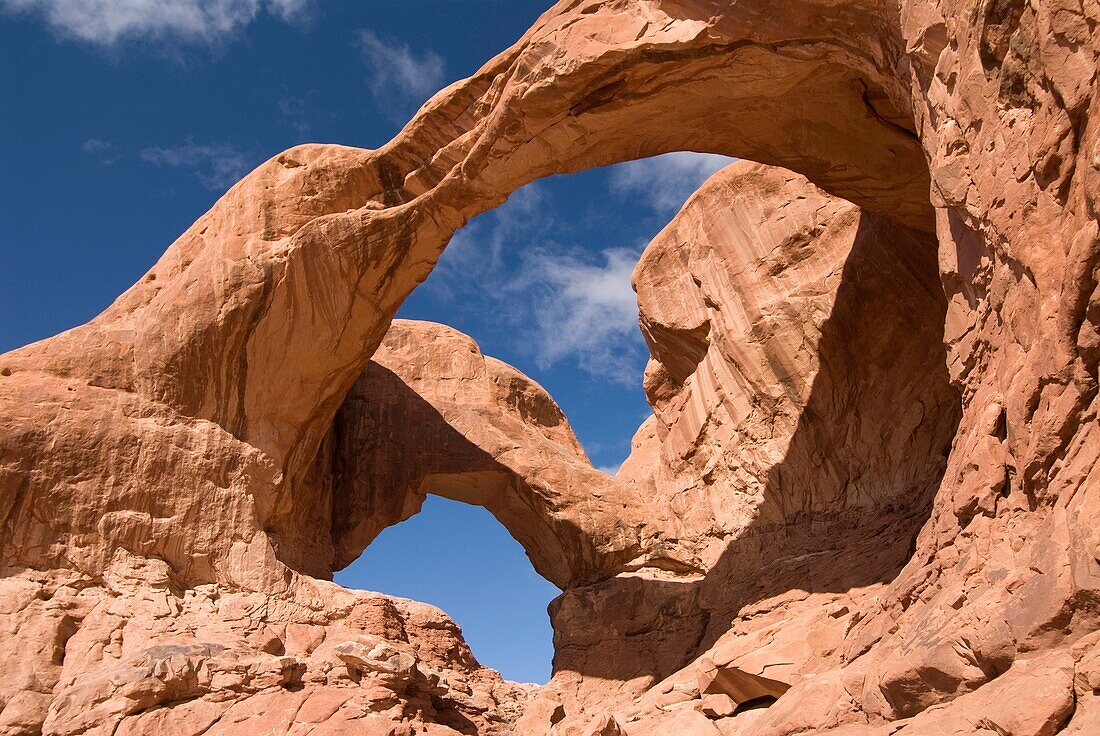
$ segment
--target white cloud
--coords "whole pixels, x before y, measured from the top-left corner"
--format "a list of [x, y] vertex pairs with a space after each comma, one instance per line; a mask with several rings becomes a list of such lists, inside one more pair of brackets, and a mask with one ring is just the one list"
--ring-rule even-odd
[[150, 147], [141, 151], [139, 155], [142, 160], [160, 166], [192, 170], [203, 185], [212, 191], [224, 191], [234, 184], [252, 168], [253, 162], [242, 152], [232, 145], [226, 144], [200, 145], [188, 140], [185, 144], [174, 147]]
[[309, 117], [311, 106], [303, 99], [292, 95], [278, 100], [277, 104], [281, 114], [283, 122], [296, 131], [299, 139], [306, 139], [311, 129]]
[[369, 29], [360, 31], [360, 47], [369, 68], [368, 82], [371, 90], [379, 102], [394, 104], [403, 109], [411, 102], [421, 103], [441, 88], [445, 79], [445, 60], [429, 49], [416, 54], [407, 44], [385, 42]]
[[[635, 385], [640, 382], [648, 354], [638, 323], [637, 301], [630, 278], [642, 247], [612, 247], [595, 251], [561, 241], [576, 223], [560, 214], [547, 189], [539, 182], [518, 190], [498, 209], [474, 221], [455, 235], [427, 286], [449, 307], [486, 316], [489, 325], [502, 323], [517, 351], [530, 357], [543, 370], [567, 362], [593, 376]], [[689, 153], [676, 153], [620, 165], [612, 169], [608, 180], [613, 196], [638, 198], [657, 213], [670, 216], [712, 174], [733, 161], [725, 156]]]
[[123, 41], [140, 40], [170, 40], [188, 43], [211, 44], [229, 37], [251, 22], [263, 10], [287, 22], [296, 22], [306, 18], [314, 0], [0, 0], [0, 7], [9, 11], [37, 14], [60, 36], [103, 46], [113, 46]]
[[558, 216], [553, 198], [540, 181], [516, 190], [503, 206], [476, 219], [455, 235], [425, 287], [447, 310], [458, 310], [484, 324], [487, 331], [503, 335], [516, 352], [529, 358], [543, 370], [566, 362], [593, 376], [633, 385], [639, 384], [648, 354], [638, 325], [637, 302], [629, 279], [642, 247], [593, 250], [563, 243], [558, 239], [570, 226]]
[[622, 197], [635, 196], [648, 206], [663, 214], [672, 215], [700, 185], [713, 174], [735, 160], [724, 156], [686, 152], [677, 152], [621, 164], [611, 170], [609, 181], [612, 192]]
[[637, 383], [644, 367], [646, 354], [638, 323], [637, 301], [631, 286], [631, 274], [639, 256], [637, 251], [625, 248], [605, 249], [598, 258], [560, 249], [535, 251], [526, 257], [518, 274], [506, 287], [510, 293], [527, 295], [530, 303], [525, 341], [540, 367], [545, 369], [564, 360], [572, 361], [589, 374], [627, 383]]
[[279, 17], [283, 20], [289, 23], [301, 21], [307, 18], [313, 8], [313, 0], [267, 0], [266, 5], [268, 12]]
[[112, 141], [106, 141], [98, 139], [89, 139], [82, 144], [81, 149], [85, 154], [95, 158], [105, 165], [110, 165], [118, 161], [122, 156]]

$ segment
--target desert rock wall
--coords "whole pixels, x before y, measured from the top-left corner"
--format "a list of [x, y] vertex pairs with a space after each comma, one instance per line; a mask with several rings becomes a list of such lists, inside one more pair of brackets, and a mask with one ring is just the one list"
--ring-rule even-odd
[[[664, 536], [691, 552], [691, 565], [677, 568], [656, 557], [646, 566], [590, 586], [572, 586], [554, 605], [557, 676], [541, 697], [555, 691], [568, 712], [616, 704], [629, 716], [653, 721], [654, 693], [662, 687], [680, 688], [684, 708], [704, 702], [695, 682], [706, 661], [752, 662], [751, 676], [778, 678], [787, 686], [812, 681], [841, 663], [838, 644], [904, 566], [931, 511], [960, 415], [960, 397], [949, 381], [942, 334], [946, 301], [939, 283], [935, 239], [830, 196], [792, 172], [741, 161], [713, 175], [646, 249], [634, 273], [642, 327], [652, 353], [644, 384], [656, 414], [639, 429], [632, 453], [616, 478], [635, 487], [653, 508], [672, 512]], [[609, 692], [605, 682], [623, 683]]]
[[[723, 535], [738, 535], [750, 525], [762, 529], [859, 509], [928, 506], [939, 480], [958, 418], [958, 395], [949, 383], [942, 334], [946, 303], [939, 283], [935, 239], [831, 197], [791, 172], [740, 162], [712, 177], [646, 250], [634, 274], [643, 328], [653, 354], [644, 383], [655, 412], [654, 426], [642, 429], [640, 443], [652, 432], [661, 447], [649, 478], [661, 500], [680, 512], [683, 530], [720, 529]], [[627, 474], [647, 454], [640, 449], [627, 465]]]

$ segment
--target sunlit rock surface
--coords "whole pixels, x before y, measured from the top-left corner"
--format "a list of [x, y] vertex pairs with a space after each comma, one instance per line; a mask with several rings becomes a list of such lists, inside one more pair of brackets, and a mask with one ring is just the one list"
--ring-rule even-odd
[[[739, 2], [568, 0], [554, 5], [516, 45], [433, 98], [391, 143], [376, 152], [321, 144], [282, 152], [244, 179], [174, 243], [147, 275], [91, 323], [0, 357], [0, 633], [0, 732], [11, 734], [251, 733], [794, 734], [1091, 734], [1100, 726], [1100, 550], [1097, 395], [1100, 354], [1100, 141], [1096, 84], [1100, 10], [1095, 3], [1002, 0]], [[656, 411], [616, 480], [594, 473], [544, 391], [442, 327], [399, 325], [383, 345], [394, 311], [429, 271], [454, 230], [535, 178], [678, 149], [729, 154], [798, 172], [738, 165], [713, 179], [648, 249], [636, 273], [643, 329], [654, 353], [645, 386]], [[441, 493], [486, 504], [525, 545], [537, 568], [567, 590], [553, 605], [557, 673], [544, 690], [509, 684], [476, 664], [449, 618], [424, 605], [340, 589], [324, 580], [385, 526], [412, 512], [438, 476]], [[417, 406], [463, 462], [432, 456], [397, 419]], [[408, 460], [370, 465], [379, 437]]]

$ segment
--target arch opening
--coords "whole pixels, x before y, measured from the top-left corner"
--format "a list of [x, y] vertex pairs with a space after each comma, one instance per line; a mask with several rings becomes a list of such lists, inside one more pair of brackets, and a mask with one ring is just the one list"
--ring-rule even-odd
[[348, 588], [366, 589], [434, 605], [445, 611], [462, 629], [463, 636], [480, 663], [497, 670], [508, 680], [544, 684], [549, 680], [553, 653], [552, 633], [546, 607], [561, 591], [535, 572], [523, 548], [486, 509], [429, 494], [419, 512], [407, 520], [383, 530], [356, 560], [335, 575], [334, 581]]
[[630, 279], [646, 247], [675, 216], [687, 199], [713, 174], [736, 160], [725, 156], [684, 151], [540, 179], [516, 190], [502, 206], [478, 216], [455, 234], [430, 275], [400, 307], [398, 318], [441, 322], [473, 338], [482, 352], [508, 363], [540, 385], [562, 409], [593, 465], [613, 475], [630, 453], [632, 436], [641, 422], [653, 413], [642, 386], [649, 350], [639, 326], [638, 301]]

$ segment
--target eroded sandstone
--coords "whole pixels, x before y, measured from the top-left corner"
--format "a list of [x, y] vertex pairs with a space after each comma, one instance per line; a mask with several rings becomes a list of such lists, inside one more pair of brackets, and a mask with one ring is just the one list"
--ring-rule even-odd
[[[3, 568], [0, 728], [7, 733], [412, 732], [499, 732], [512, 726], [522, 734], [773, 734], [1090, 733], [1096, 726], [1100, 605], [1096, 404], [1100, 355], [1100, 165], [1096, 81], [1100, 10], [1094, 2], [738, 2], [566, 0], [552, 7], [516, 45], [431, 100], [392, 143], [376, 151], [305, 145], [276, 156], [233, 188], [165, 253], [147, 275], [91, 323], [0, 357], [0, 552]], [[646, 383], [657, 417], [639, 432], [635, 455], [616, 479], [596, 478], [534, 385], [479, 356], [438, 366], [398, 340], [382, 353], [415, 389], [382, 402], [418, 401], [467, 458], [450, 468], [428, 457], [390, 469], [393, 493], [363, 485], [367, 465], [331, 434], [380, 409], [346, 401], [353, 386], [371, 387], [369, 366], [400, 303], [427, 274], [454, 230], [534, 178], [675, 150], [712, 151], [786, 167], [799, 175], [742, 166], [702, 191], [650, 250], [636, 275], [644, 327], [655, 356]], [[535, 695], [478, 666], [445, 616], [421, 605], [342, 590], [322, 581], [385, 525], [409, 513], [437, 479], [444, 494], [485, 503], [525, 542], [538, 569], [568, 589], [553, 607], [557, 654], [555, 680]], [[790, 686], [769, 706], [731, 713], [699, 684], [716, 667]], [[366, 637], [416, 661], [374, 682], [370, 667], [342, 660], [335, 649]], [[480, 369], [479, 388], [460, 396], [447, 380]], [[476, 410], [460, 415], [453, 406], [495, 386]], [[730, 184], [734, 175], [759, 177], [761, 194]], [[626, 500], [629, 513], [607, 518], [607, 499]], [[528, 452], [501, 452], [508, 438]]]

